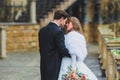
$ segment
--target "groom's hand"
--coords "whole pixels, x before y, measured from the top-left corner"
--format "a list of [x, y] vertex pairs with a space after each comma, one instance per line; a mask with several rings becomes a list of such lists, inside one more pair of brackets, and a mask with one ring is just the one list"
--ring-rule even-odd
[[71, 55], [69, 54], [66, 56], [71, 58]]

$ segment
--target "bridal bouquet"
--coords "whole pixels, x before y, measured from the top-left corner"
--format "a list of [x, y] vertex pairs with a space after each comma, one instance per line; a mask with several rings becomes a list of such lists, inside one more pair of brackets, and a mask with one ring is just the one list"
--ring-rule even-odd
[[90, 80], [87, 75], [84, 74], [80, 72], [78, 72], [77, 68], [76, 71], [73, 71], [71, 66], [68, 67], [68, 72], [67, 73], [62, 75], [62, 80]]

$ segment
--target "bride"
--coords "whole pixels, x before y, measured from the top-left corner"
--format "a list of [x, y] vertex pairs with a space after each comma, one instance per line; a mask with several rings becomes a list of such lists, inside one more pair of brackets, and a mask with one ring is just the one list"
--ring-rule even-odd
[[[62, 77], [65, 73], [66, 75], [68, 71], [68, 67], [71, 66], [73, 73], [76, 73], [77, 71], [82, 73], [86, 75], [84, 76], [86, 76], [91, 80], [98, 80], [97, 78], [93, 73], [86, 65], [84, 62], [83, 62], [87, 55], [86, 41], [85, 40], [83, 33], [82, 28], [79, 21], [76, 17], [71, 17], [67, 20], [66, 25], [66, 31], [67, 31], [65, 35], [65, 44], [68, 49], [70, 54], [71, 54], [71, 58], [65, 57], [62, 59], [61, 67], [58, 80], [66, 80], [68, 79], [63, 79]], [[70, 80], [74, 80], [76, 79], [72, 79]], [[80, 80], [82, 79], [78, 79], [76, 80]]]

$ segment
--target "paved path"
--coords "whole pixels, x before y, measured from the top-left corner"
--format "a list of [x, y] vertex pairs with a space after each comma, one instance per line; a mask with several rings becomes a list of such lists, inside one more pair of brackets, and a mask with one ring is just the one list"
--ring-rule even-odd
[[[0, 80], [40, 80], [40, 71], [39, 73], [40, 63], [39, 65], [40, 61], [40, 57], [39, 52], [30, 52], [28, 53], [9, 53], [7, 58], [5, 59], [1, 59], [0, 62]], [[100, 80], [106, 80], [105, 78], [101, 77], [101, 73], [98, 60], [97, 58], [98, 56], [97, 52], [98, 48], [99, 47], [95, 44], [88, 44], [88, 50], [89, 54], [86, 60], [85, 61], [85, 62], [88, 66], [95, 74], [99, 79]]]
[[88, 46], [88, 55], [85, 61], [86, 64], [93, 72], [98, 78], [100, 80], [106, 80], [106, 78], [101, 76], [103, 75], [102, 74], [100, 68], [98, 57], [98, 45], [94, 43], [90, 44], [92, 43], [88, 44], [87, 48]]
[[39, 67], [40, 69], [39, 60], [40, 62], [39, 54], [37, 54], [38, 52], [32, 52], [28, 53], [12, 53], [12, 54], [10, 53], [6, 59], [0, 60], [0, 80], [40, 80], [40, 74]]

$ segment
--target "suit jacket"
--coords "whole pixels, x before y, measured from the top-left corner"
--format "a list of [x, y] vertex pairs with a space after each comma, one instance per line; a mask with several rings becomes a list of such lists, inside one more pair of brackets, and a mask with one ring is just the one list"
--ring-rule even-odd
[[58, 77], [61, 64], [62, 57], [66, 56], [70, 57], [70, 53], [69, 55], [67, 48], [65, 47], [64, 38], [64, 32], [60, 29], [59, 25], [58, 27], [55, 23], [50, 22], [47, 26], [43, 27], [39, 32], [39, 45], [40, 49], [41, 61], [40, 68], [41, 66], [40, 70], [41, 68], [41, 80], [58, 80]]

